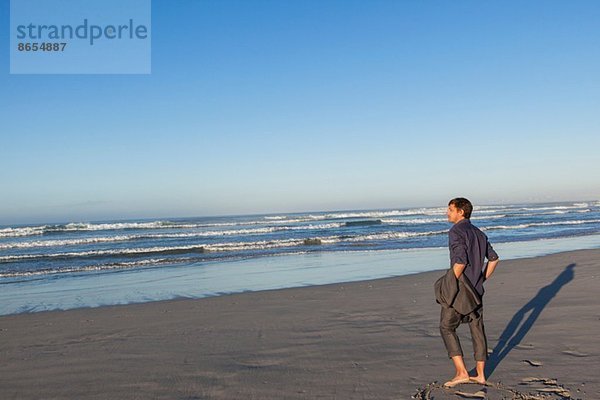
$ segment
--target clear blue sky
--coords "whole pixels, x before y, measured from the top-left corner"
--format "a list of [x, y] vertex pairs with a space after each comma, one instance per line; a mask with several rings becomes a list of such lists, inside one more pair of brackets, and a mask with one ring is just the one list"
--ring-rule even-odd
[[600, 3], [596, 1], [302, 1], [152, 0], [152, 75], [10, 75], [8, 55], [9, 1], [0, 0], [0, 223], [95, 220], [100, 219], [208, 215], [338, 209], [383, 208], [444, 204], [455, 195], [469, 196], [475, 204], [511, 202], [600, 199]]

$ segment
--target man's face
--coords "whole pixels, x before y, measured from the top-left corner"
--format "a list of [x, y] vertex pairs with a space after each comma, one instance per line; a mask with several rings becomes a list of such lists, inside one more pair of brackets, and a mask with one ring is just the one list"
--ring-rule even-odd
[[453, 203], [448, 206], [447, 213], [448, 221], [452, 223], [455, 223], [461, 220], [464, 216], [464, 211], [456, 208]]

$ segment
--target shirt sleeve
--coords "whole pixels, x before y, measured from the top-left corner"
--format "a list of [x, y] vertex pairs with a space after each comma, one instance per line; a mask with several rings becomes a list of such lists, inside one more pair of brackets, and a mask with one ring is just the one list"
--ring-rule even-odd
[[486, 258], [490, 261], [494, 261], [498, 259], [499, 257], [495, 250], [493, 248], [489, 241], [487, 241], [487, 245]]
[[466, 265], [468, 262], [466, 240], [455, 230], [451, 229], [449, 232], [449, 245], [451, 265], [457, 264], [462, 264]]

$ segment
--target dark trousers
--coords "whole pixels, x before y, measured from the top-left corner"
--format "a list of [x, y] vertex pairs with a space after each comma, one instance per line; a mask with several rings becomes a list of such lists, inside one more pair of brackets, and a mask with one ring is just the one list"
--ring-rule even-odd
[[450, 358], [456, 356], [463, 356], [461, 345], [457, 335], [456, 330], [461, 323], [468, 323], [470, 329], [474, 353], [474, 357], [476, 361], [485, 361], [487, 358], [487, 342], [483, 320], [483, 308], [481, 307], [476, 311], [466, 316], [459, 314], [452, 308], [442, 307], [440, 319], [440, 332]]

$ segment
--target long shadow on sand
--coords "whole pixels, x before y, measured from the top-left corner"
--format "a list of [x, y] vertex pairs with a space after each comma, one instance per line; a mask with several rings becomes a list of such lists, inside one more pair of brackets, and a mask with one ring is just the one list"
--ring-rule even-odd
[[[489, 377], [500, 363], [510, 352], [515, 346], [519, 345], [531, 328], [547, 304], [553, 299], [563, 286], [570, 282], [574, 277], [574, 269], [576, 264], [572, 263], [566, 267], [556, 278], [553, 282], [539, 290], [537, 294], [515, 314], [500, 336], [498, 343], [492, 352], [486, 365], [486, 376]], [[528, 317], [525, 315], [530, 312]]]

